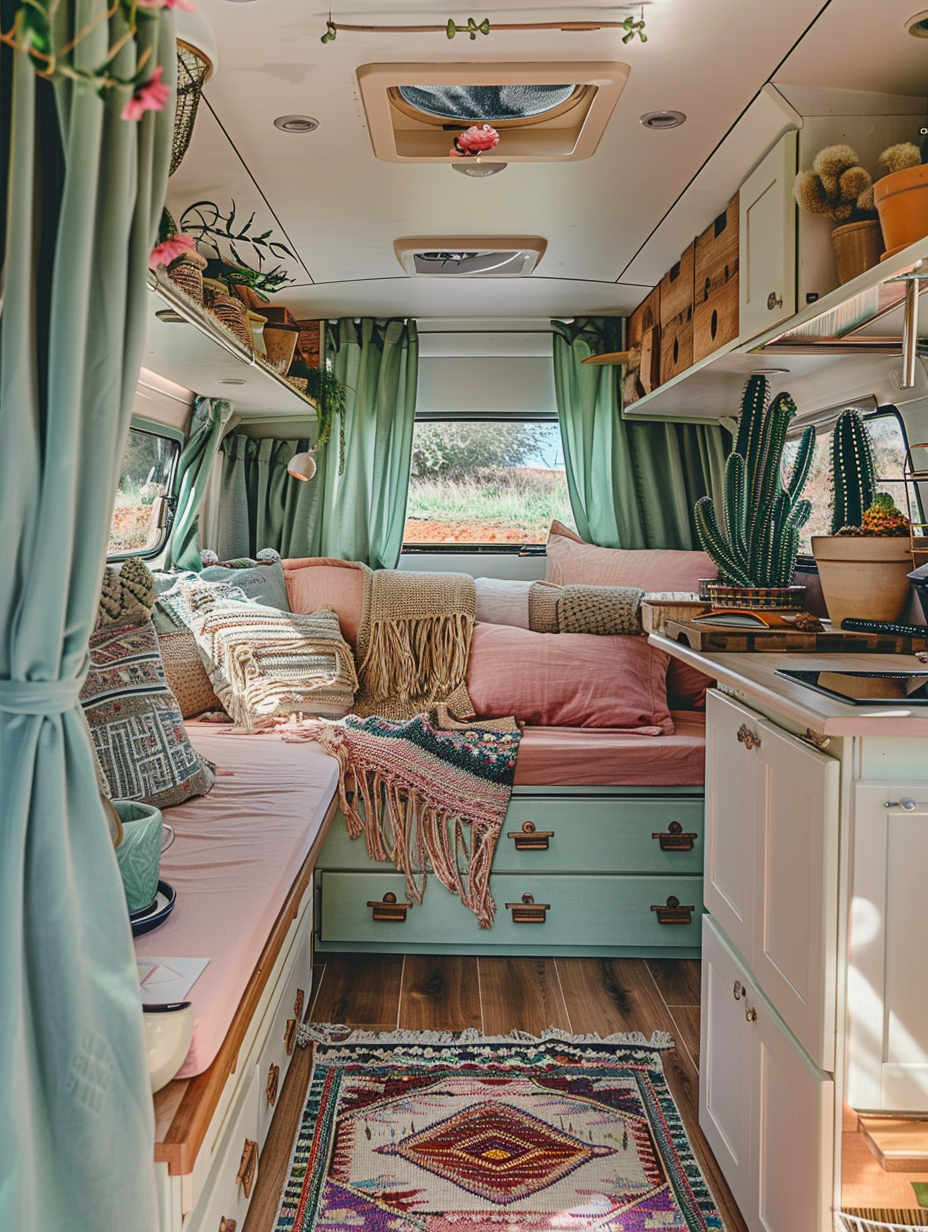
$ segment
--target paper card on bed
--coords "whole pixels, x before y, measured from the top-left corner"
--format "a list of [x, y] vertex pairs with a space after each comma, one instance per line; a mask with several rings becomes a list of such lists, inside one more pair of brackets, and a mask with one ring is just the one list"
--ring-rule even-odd
[[146, 1004], [171, 1004], [186, 999], [191, 989], [208, 964], [209, 958], [152, 958], [137, 963], [142, 1000]]

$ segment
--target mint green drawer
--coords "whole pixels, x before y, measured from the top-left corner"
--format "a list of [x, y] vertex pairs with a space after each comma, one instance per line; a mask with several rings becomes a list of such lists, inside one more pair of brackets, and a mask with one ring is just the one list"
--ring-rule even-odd
[[[582, 876], [494, 875], [491, 884], [498, 912], [492, 930], [481, 930], [473, 915], [431, 877], [422, 904], [409, 907], [404, 921], [375, 921], [369, 902], [381, 902], [386, 894], [393, 893], [399, 902], [407, 901], [405, 879], [398, 874], [323, 872], [321, 879], [320, 942], [418, 944], [484, 944], [491, 949], [536, 946], [542, 951], [559, 946], [699, 947], [702, 904], [701, 878], [683, 876]], [[652, 906], [664, 907], [671, 895], [693, 910], [691, 923], [661, 923]], [[507, 902], [521, 910], [525, 894], [532, 895], [536, 904], [549, 904], [543, 922], [516, 923]]]

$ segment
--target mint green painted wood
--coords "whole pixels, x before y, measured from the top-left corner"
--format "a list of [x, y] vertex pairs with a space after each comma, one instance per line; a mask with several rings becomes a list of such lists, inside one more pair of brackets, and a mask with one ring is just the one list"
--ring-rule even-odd
[[[507, 953], [528, 945], [546, 953], [554, 946], [630, 946], [647, 951], [649, 947], [697, 947], [699, 942], [702, 901], [700, 877], [562, 875], [550, 876], [523, 874], [493, 875], [492, 888], [498, 912], [491, 930], [481, 930], [474, 916], [431, 877], [422, 904], [412, 904], [404, 922], [375, 922], [368, 901], [381, 901], [386, 893], [394, 893], [399, 902], [408, 901], [404, 876], [392, 872], [348, 873], [327, 871], [321, 874], [320, 941], [353, 942], [365, 948], [372, 943], [400, 944], [410, 953], [419, 944], [447, 946], [457, 944], [504, 946]], [[516, 924], [505, 903], [520, 903], [526, 893], [532, 894], [536, 903], [551, 904], [544, 923]], [[664, 905], [670, 895], [693, 907], [692, 924], [661, 925], [651, 905]]]

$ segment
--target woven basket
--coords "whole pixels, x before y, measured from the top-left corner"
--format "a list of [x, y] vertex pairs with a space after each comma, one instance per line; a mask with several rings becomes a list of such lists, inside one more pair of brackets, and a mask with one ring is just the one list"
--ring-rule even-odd
[[710, 605], [713, 609], [724, 608], [745, 608], [755, 610], [771, 609], [776, 610], [802, 610], [805, 604], [806, 588], [802, 586], [772, 587], [738, 587], [711, 581], [708, 587], [710, 599]]
[[167, 270], [168, 277], [174, 285], [196, 304], [202, 305], [204, 293], [203, 282], [203, 270], [207, 265], [206, 259], [197, 253], [192, 252], [177, 259]]
[[222, 325], [231, 332], [248, 351], [253, 354], [253, 337], [247, 309], [240, 299], [215, 291], [211, 291], [207, 298], [207, 307]]

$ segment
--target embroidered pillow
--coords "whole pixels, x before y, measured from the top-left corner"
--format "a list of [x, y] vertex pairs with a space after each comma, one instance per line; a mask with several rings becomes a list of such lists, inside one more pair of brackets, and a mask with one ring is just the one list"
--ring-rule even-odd
[[112, 798], [143, 801], [162, 808], [208, 792], [215, 782], [211, 766], [193, 748], [187, 736], [179, 706], [166, 681], [156, 632], [150, 619], [135, 625], [102, 627], [92, 634], [89, 645], [90, 667], [80, 698], [90, 727], [96, 753]]
[[[249, 599], [266, 606], [285, 612], [290, 610], [282, 563], [277, 553], [268, 553], [276, 559], [260, 559], [254, 561], [220, 563], [205, 567], [199, 573], [188, 571], [173, 575], [165, 575], [156, 582], [159, 592], [154, 618], [159, 632], [171, 632], [180, 627], [161, 601], [180, 581], [197, 582], [203, 584], [229, 584], [239, 587]], [[209, 558], [209, 554], [203, 553], [203, 557]]]
[[220, 710], [221, 706], [205, 668], [195, 638], [188, 629], [170, 633], [159, 633], [159, 643], [167, 681], [178, 702], [182, 715], [185, 719], [210, 711]]

